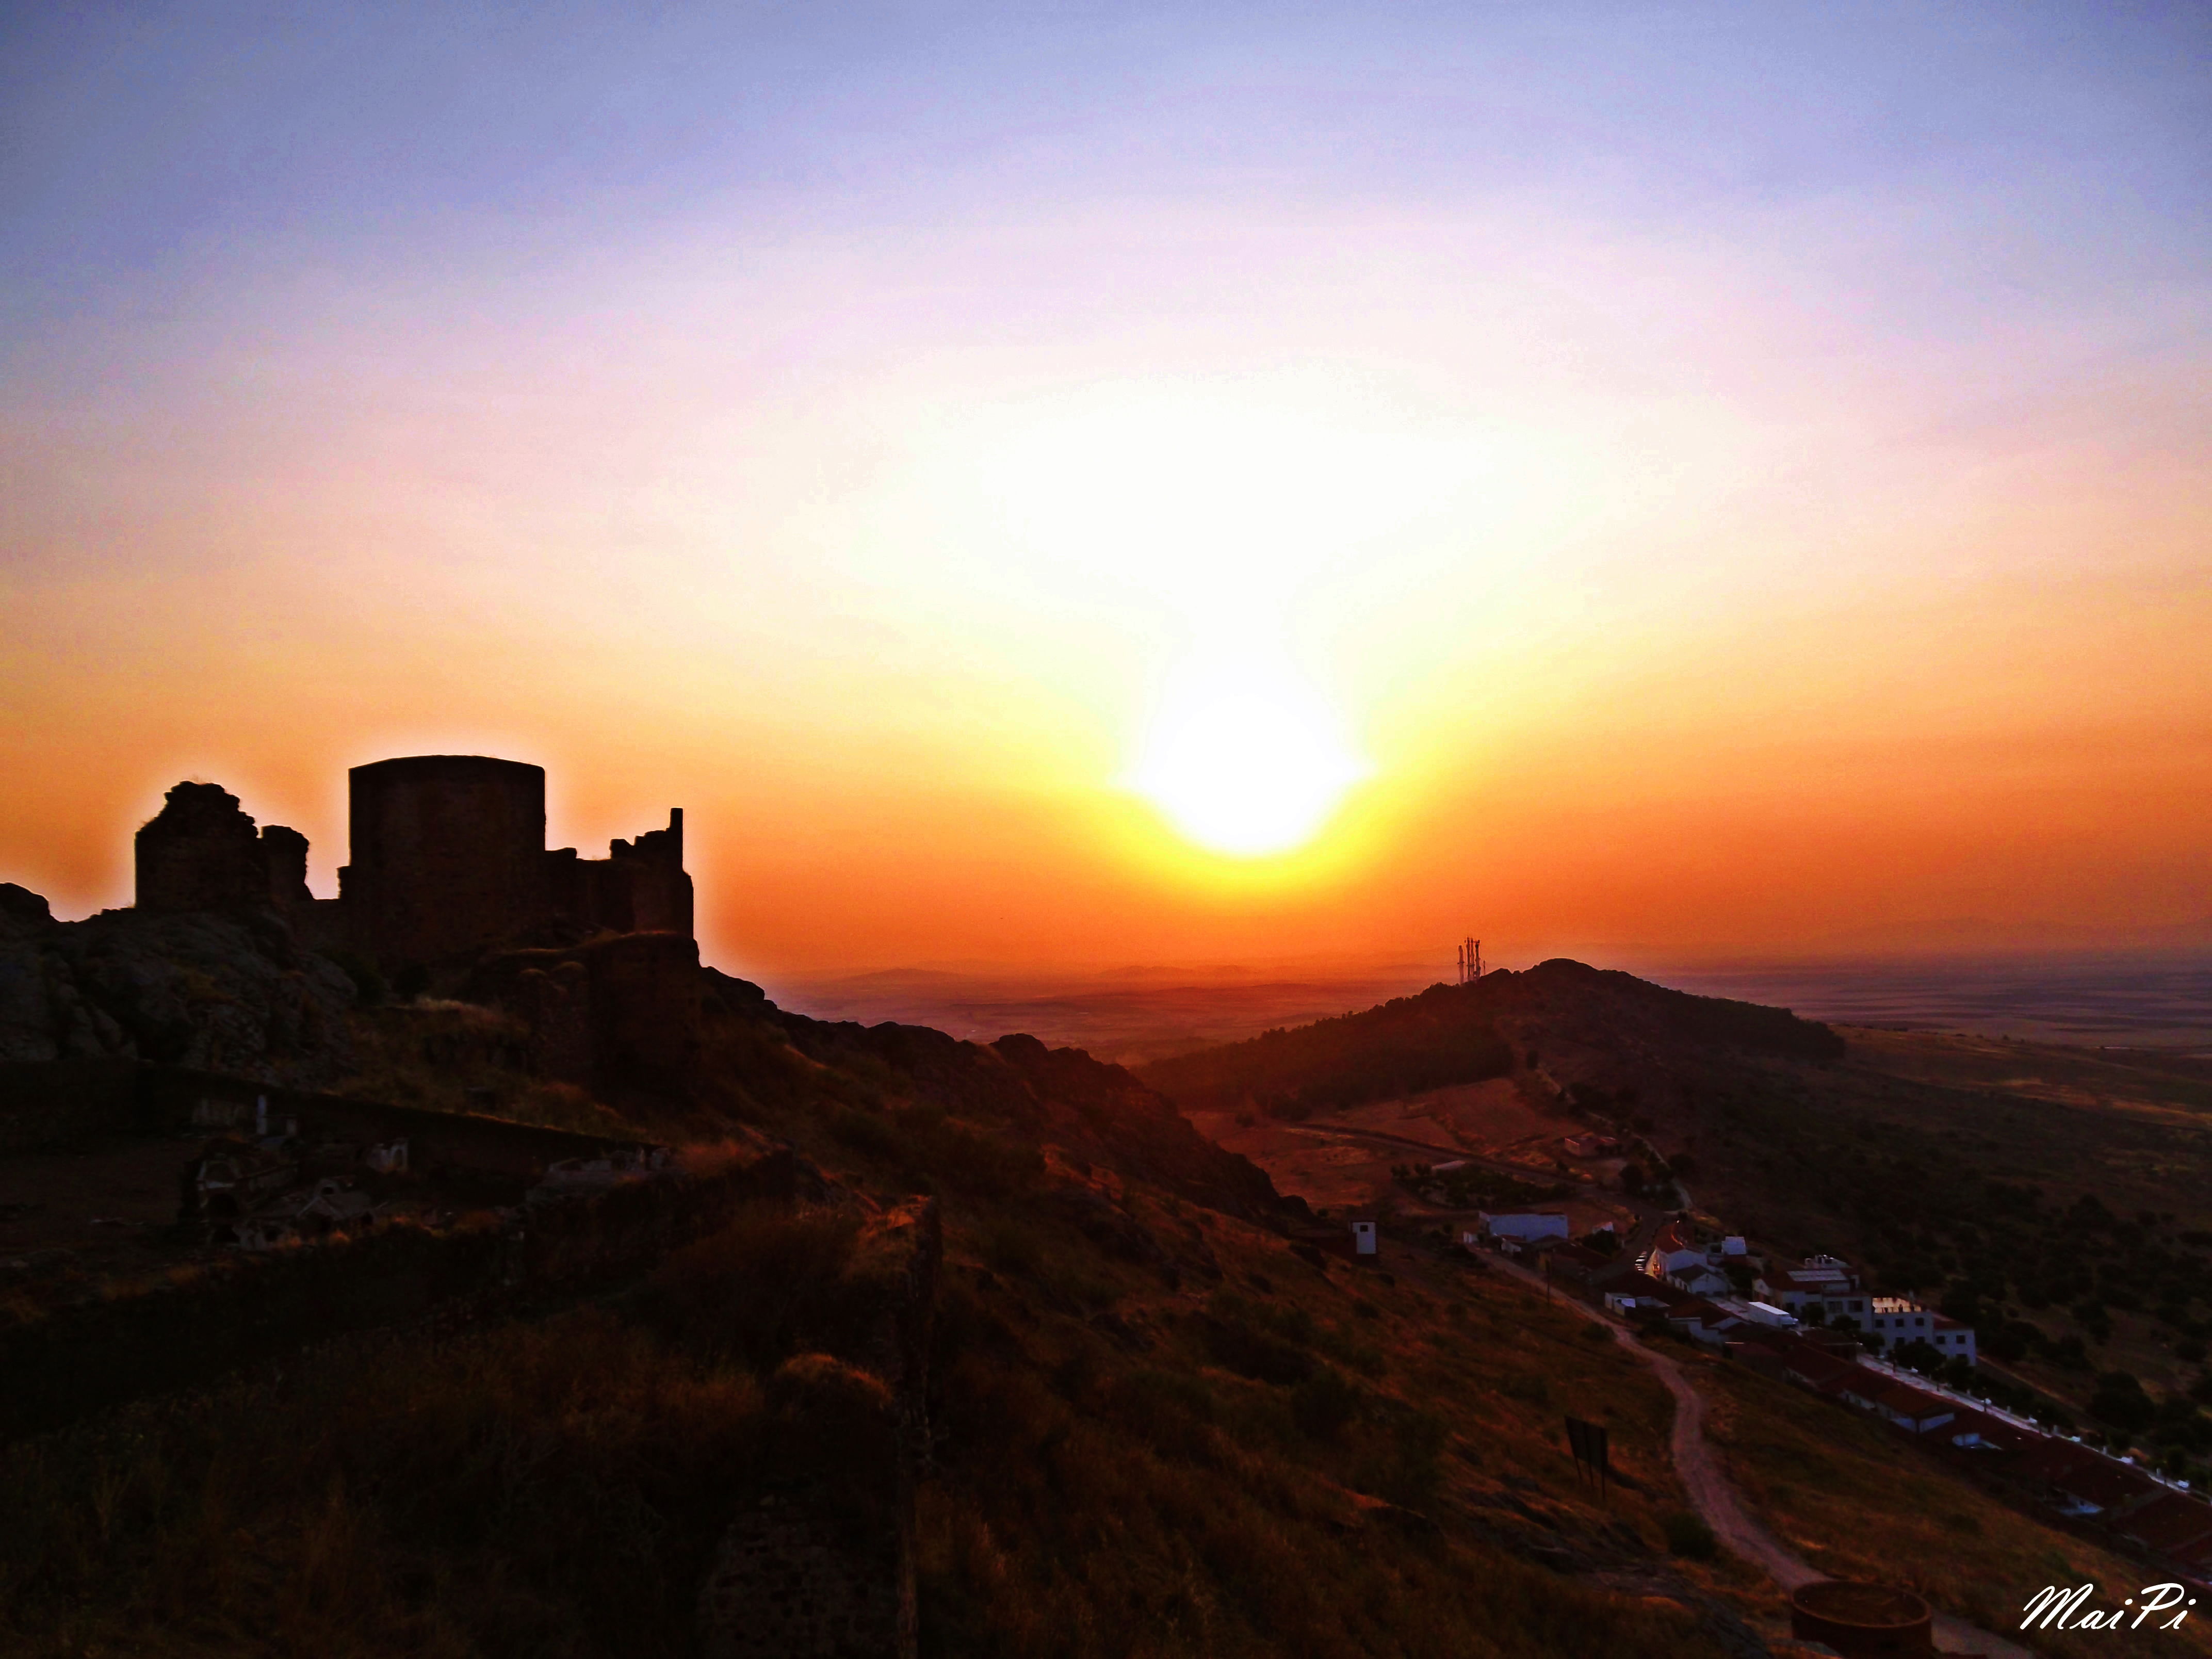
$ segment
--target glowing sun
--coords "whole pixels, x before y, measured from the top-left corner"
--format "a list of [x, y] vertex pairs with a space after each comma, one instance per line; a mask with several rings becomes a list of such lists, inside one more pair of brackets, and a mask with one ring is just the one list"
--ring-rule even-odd
[[1240, 681], [1224, 678], [1167, 699], [1154, 721], [1127, 784], [1159, 807], [1187, 838], [1212, 850], [1245, 858], [1287, 852], [1305, 843], [1320, 830], [1349, 788], [1370, 769], [1348, 748], [1330, 711], [1308, 689], [1280, 681]]

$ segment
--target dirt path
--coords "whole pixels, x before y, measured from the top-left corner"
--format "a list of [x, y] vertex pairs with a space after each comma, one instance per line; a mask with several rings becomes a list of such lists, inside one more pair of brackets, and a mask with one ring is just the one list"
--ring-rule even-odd
[[[1517, 1162], [1466, 1148], [1463, 1145], [1448, 1146], [1362, 1127], [1310, 1121], [1279, 1126], [1289, 1133], [1312, 1140], [1371, 1143], [1379, 1146], [1415, 1151], [1432, 1158], [1441, 1154], [1524, 1181], [1581, 1185], [1573, 1177], [1546, 1166]], [[1617, 1200], [1620, 1194], [1607, 1190], [1602, 1194], [1607, 1200]], [[1590, 1182], [1593, 1193], [1601, 1190]]]
[[[1553, 1300], [1606, 1328], [1616, 1342], [1652, 1370], [1676, 1402], [1670, 1437], [1670, 1457], [1691, 1504], [1723, 1546], [1773, 1579], [1785, 1592], [1826, 1577], [1790, 1550], [1744, 1508], [1705, 1432], [1705, 1402], [1674, 1358], [1644, 1344], [1626, 1326], [1570, 1296]], [[1934, 1623], [1938, 1652], [1984, 1656], [1989, 1659], [2033, 1659], [2031, 1650], [1954, 1616], [1938, 1612]], [[1500, 1258], [1494, 1264], [1509, 1276], [1541, 1291], [1547, 1286], [1537, 1274]]]

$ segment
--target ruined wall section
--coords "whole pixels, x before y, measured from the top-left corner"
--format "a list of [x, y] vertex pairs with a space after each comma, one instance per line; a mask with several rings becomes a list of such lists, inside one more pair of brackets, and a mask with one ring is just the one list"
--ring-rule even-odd
[[635, 841], [611, 840], [607, 860], [583, 860], [572, 848], [546, 854], [546, 884], [550, 909], [584, 934], [598, 932], [667, 932], [694, 937], [693, 882], [684, 868], [683, 811], [672, 808], [668, 828], [641, 833]]
[[539, 766], [476, 755], [398, 757], [354, 769], [349, 775], [350, 863], [339, 871], [340, 898], [319, 902], [307, 885], [307, 837], [282, 824], [258, 830], [234, 796], [214, 784], [182, 782], [168, 792], [163, 811], [138, 831], [136, 844], [138, 911], [151, 915], [274, 909], [310, 949], [358, 951], [392, 975], [409, 968], [458, 968], [488, 949], [577, 944], [599, 935], [647, 933], [694, 939], [694, 886], [684, 866], [683, 811], [672, 809], [668, 827], [611, 842], [608, 859], [580, 860], [574, 849], [545, 850], [545, 775]]
[[672, 808], [666, 829], [641, 833], [634, 842], [617, 840], [611, 842], [610, 863], [630, 866], [630, 927], [635, 930], [672, 932], [690, 938], [695, 934], [692, 881], [684, 870], [683, 811]]
[[439, 963], [530, 935], [545, 917], [544, 773], [539, 766], [483, 757], [428, 756], [398, 758], [353, 769], [349, 775], [350, 864], [339, 872], [348, 931], [356, 945], [387, 968]]
[[0, 1329], [0, 1443], [52, 1430], [146, 1395], [196, 1386], [348, 1334], [384, 1329], [464, 1329], [547, 1299], [631, 1282], [678, 1249], [726, 1225], [744, 1204], [791, 1194], [798, 1170], [788, 1152], [773, 1152], [710, 1176], [665, 1177], [549, 1200], [483, 1225], [389, 1225], [341, 1243], [228, 1256], [191, 1279], [106, 1298]]
[[306, 879], [308, 838], [289, 827], [272, 824], [257, 831], [254, 819], [242, 811], [238, 798], [215, 784], [181, 781], [167, 793], [163, 810], [138, 830], [134, 842], [135, 908], [148, 915], [272, 908], [288, 915], [313, 903]]
[[301, 911], [316, 903], [307, 884], [307, 870], [310, 844], [307, 836], [289, 827], [271, 824], [262, 829], [260, 836], [268, 902], [284, 915]]
[[917, 1651], [915, 1480], [929, 1454], [927, 1358], [942, 1259], [941, 1217], [934, 1200], [921, 1200], [883, 1213], [864, 1232], [853, 1268], [854, 1320], [830, 1352], [798, 1355], [779, 1368], [767, 1385], [774, 1421], [763, 1490], [732, 1518], [700, 1591], [699, 1644], [707, 1659], [781, 1659], [798, 1654], [913, 1659]]
[[596, 938], [574, 947], [507, 951], [486, 959], [473, 971], [463, 989], [466, 1000], [507, 1009], [528, 1023], [533, 1064], [544, 1076], [588, 1085], [601, 1098], [617, 1102], [634, 1094], [678, 1095], [690, 1085], [700, 1054], [704, 1013], [697, 943], [687, 936], [672, 933], [633, 933]]

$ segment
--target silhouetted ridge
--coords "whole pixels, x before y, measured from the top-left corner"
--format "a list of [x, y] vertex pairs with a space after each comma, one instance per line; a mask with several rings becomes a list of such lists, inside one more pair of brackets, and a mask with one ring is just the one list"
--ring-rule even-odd
[[1273, 1115], [1297, 1115], [1503, 1075], [1512, 1070], [1511, 1049], [1466, 988], [1439, 985], [1413, 996], [1393, 1000], [1376, 1008], [1293, 1029], [1274, 1029], [1254, 1039], [1159, 1062], [1145, 1069], [1144, 1078], [1188, 1109], [1224, 1109], [1249, 1104]]
[[1673, 990], [1619, 971], [1557, 957], [1522, 972], [1498, 970], [1470, 985], [1442, 985], [1370, 1009], [1155, 1063], [1142, 1069], [1143, 1079], [1189, 1110], [1254, 1109], [1273, 1116], [1295, 1116], [1507, 1075], [1515, 1068], [1514, 1042], [1533, 1040], [1533, 1028], [1565, 1005], [1595, 1018], [1614, 1018], [1689, 1048], [1730, 1048], [1818, 1061], [1841, 1057], [1844, 1044], [1829, 1028], [1784, 1010]]
[[1509, 996], [1514, 988], [1537, 988], [1635, 1000], [1664, 1021], [1680, 1039], [1695, 1043], [1724, 1046], [1818, 1061], [1840, 1058], [1844, 1051], [1844, 1040], [1825, 1024], [1796, 1017], [1790, 1010], [1732, 1000], [1697, 995], [1662, 987], [1621, 970], [1599, 969], [1570, 958], [1552, 958], [1519, 975], [1505, 971], [1488, 975], [1470, 989], [1482, 998]]

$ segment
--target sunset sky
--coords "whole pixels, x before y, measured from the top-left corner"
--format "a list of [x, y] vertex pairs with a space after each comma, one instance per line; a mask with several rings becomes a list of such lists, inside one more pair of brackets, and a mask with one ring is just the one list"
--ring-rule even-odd
[[2126, 931], [2212, 916], [2212, 9], [2187, 5], [1487, 6], [9, 7], [0, 27], [0, 867], [71, 916], [130, 900], [130, 835], [179, 778], [210, 778], [311, 837], [319, 893], [344, 859], [344, 769], [408, 752], [489, 752], [548, 768], [553, 843], [596, 852], [686, 807], [707, 957], [755, 975], [919, 963], [1199, 963], [1437, 954], [1460, 936], [1698, 953], [1790, 951], [1976, 918]]

